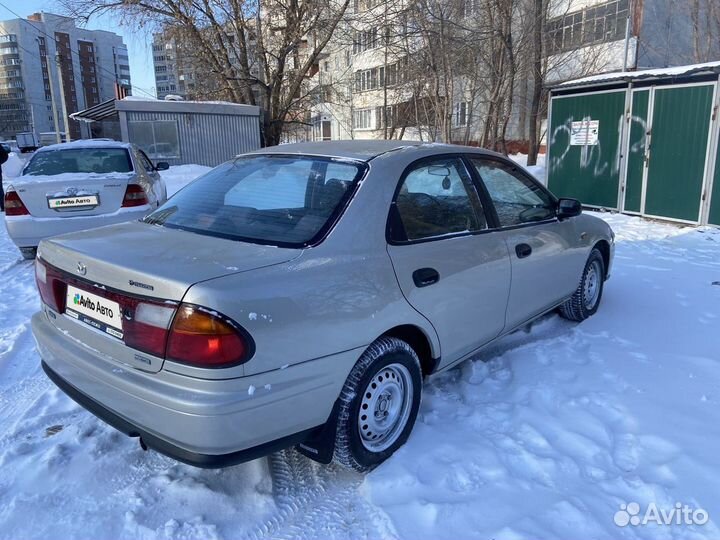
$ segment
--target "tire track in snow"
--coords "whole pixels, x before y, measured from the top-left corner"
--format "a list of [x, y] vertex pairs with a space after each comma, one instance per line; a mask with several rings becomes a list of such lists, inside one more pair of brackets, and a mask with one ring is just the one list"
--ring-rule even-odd
[[273, 497], [278, 508], [277, 513], [258, 526], [246, 536], [247, 539], [258, 540], [269, 538], [277, 539], [354, 538], [392, 538], [396, 536], [384, 513], [367, 502], [358, 491], [364, 480], [364, 475], [345, 470], [333, 464], [326, 466], [318, 464], [291, 448], [268, 456], [273, 488]]

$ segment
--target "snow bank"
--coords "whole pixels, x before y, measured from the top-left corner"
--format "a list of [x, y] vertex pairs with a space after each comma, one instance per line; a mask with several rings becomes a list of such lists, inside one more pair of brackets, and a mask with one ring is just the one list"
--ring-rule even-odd
[[527, 154], [515, 154], [508, 157], [523, 167], [543, 184], [546, 182], [546, 158], [545, 154], [538, 155], [537, 164], [532, 166], [527, 166]]
[[189, 164], [170, 167], [167, 171], [161, 171], [160, 173], [166, 184], [168, 197], [169, 197], [196, 178], [209, 172], [212, 168], [200, 165]]

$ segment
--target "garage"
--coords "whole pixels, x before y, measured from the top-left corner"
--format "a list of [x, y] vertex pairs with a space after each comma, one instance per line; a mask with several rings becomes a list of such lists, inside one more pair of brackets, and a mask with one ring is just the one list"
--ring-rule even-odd
[[720, 122], [717, 117], [719, 62], [697, 65], [595, 76], [563, 83], [551, 89], [548, 136], [547, 185], [559, 196], [578, 198], [588, 207], [610, 209], [627, 213], [693, 224], [720, 224], [720, 165], [718, 145]]

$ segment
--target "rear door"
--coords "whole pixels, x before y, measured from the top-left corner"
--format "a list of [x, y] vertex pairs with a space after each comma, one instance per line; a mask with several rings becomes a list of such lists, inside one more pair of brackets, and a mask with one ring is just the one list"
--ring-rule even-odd
[[388, 250], [400, 286], [409, 303], [432, 323], [440, 339], [443, 366], [456, 361], [499, 335], [503, 329], [510, 284], [510, 263], [506, 244], [501, 236], [490, 231], [486, 214], [475, 186], [462, 160], [457, 156], [443, 156], [420, 160], [408, 167], [401, 180], [391, 207], [388, 230]]
[[580, 241], [574, 219], [559, 221], [556, 216], [556, 203], [554, 198], [541, 186], [512, 163], [497, 158], [471, 157], [470, 162], [492, 202], [495, 212], [494, 220], [498, 228], [496, 235], [507, 243], [512, 269], [512, 282], [507, 310], [506, 327], [511, 329], [555, 306], [573, 292], [578, 285], [586, 253], [580, 247]]

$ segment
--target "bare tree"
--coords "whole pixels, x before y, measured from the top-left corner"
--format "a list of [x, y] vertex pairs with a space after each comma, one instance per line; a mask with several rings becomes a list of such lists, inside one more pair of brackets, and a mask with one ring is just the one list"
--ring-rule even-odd
[[109, 13], [117, 16], [122, 24], [155, 28], [173, 28], [180, 32], [186, 45], [195, 50], [218, 86], [218, 93], [235, 102], [261, 105], [265, 112], [262, 124], [263, 141], [265, 145], [279, 144], [284, 130], [303, 121], [309, 97], [307, 81], [317, 70], [319, 58], [347, 9], [350, 0], [265, 0], [262, 4], [257, 0], [85, 0], [61, 0], [67, 12], [75, 18], [87, 20], [96, 14]]

